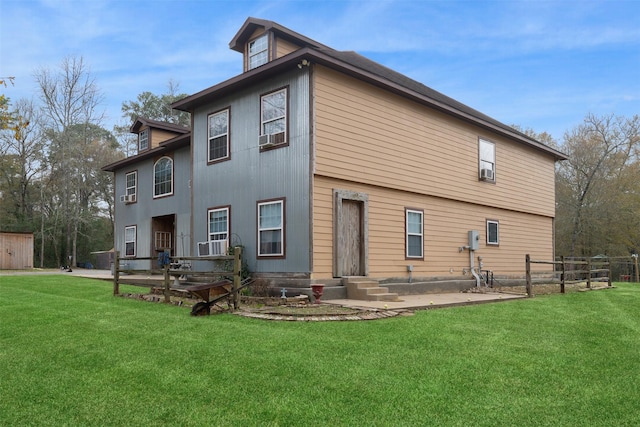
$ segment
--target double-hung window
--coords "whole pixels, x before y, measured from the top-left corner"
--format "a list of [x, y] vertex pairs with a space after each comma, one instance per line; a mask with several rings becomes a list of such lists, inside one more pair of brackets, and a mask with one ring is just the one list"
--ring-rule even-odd
[[173, 194], [173, 160], [168, 157], [163, 157], [154, 164], [154, 197], [158, 197]]
[[136, 257], [136, 226], [127, 226], [124, 230], [125, 254], [126, 257]]
[[479, 139], [479, 176], [481, 180], [488, 181], [495, 181], [495, 168], [496, 164], [495, 153], [495, 143], [485, 140]]
[[229, 234], [229, 207], [223, 208], [214, 208], [208, 210], [208, 240], [228, 240]]
[[486, 233], [486, 241], [487, 245], [499, 245], [499, 222], [495, 220], [487, 220], [486, 225], [487, 228]]
[[284, 256], [284, 200], [277, 200], [271, 201], [258, 202], [257, 206], [258, 224], [258, 257]]
[[406, 258], [424, 258], [423, 248], [424, 246], [423, 220], [424, 214], [421, 210], [406, 209], [405, 214], [406, 212]]
[[286, 142], [287, 114], [287, 89], [284, 88], [261, 97], [261, 135], [270, 137], [269, 142], [272, 144], [278, 144]]
[[137, 172], [135, 171], [126, 174], [125, 178], [126, 184], [126, 194], [128, 202], [135, 202], [137, 199], [136, 195], [137, 193]]
[[146, 130], [141, 131], [138, 136], [138, 150], [139, 152], [147, 150], [149, 147], [149, 129], [144, 129]]
[[268, 62], [268, 34], [265, 34], [252, 41], [248, 43], [248, 71]]
[[225, 110], [209, 115], [208, 120], [208, 162], [214, 162], [224, 160], [229, 158], [229, 109], [225, 109]]

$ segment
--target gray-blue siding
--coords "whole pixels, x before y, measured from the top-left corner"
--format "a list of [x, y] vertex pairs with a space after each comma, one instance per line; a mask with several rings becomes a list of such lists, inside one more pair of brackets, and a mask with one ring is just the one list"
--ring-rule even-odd
[[[307, 70], [297, 70], [277, 78], [265, 81], [259, 86], [198, 109], [194, 114], [192, 147], [194, 156], [193, 171], [193, 227], [194, 245], [191, 249], [196, 253], [195, 242], [208, 240], [207, 210], [212, 207], [231, 206], [230, 225], [233, 243], [242, 241], [249, 266], [252, 272], [307, 273], [311, 271], [310, 166], [310, 117], [309, 78]], [[257, 259], [257, 202], [263, 200], [285, 198], [285, 259]], [[258, 143], [260, 128], [260, 96], [283, 87], [288, 87], [288, 146], [261, 152]], [[207, 166], [207, 117], [210, 113], [230, 107], [230, 160]]]

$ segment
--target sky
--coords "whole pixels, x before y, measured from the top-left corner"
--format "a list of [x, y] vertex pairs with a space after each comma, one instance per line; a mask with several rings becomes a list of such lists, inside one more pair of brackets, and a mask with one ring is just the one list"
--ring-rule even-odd
[[0, 90], [13, 101], [23, 98], [38, 100], [38, 88], [33, 74], [44, 68], [57, 72], [64, 58], [82, 56], [103, 95], [105, 119], [101, 126], [111, 130], [114, 124], [128, 124], [122, 117], [122, 103], [136, 100], [140, 92], [167, 93], [170, 79], [179, 84], [178, 93], [193, 94], [242, 73], [242, 54], [229, 49], [229, 43], [248, 17], [270, 20], [337, 50], [352, 50], [418, 81], [504, 123], [551, 134], [560, 143], [564, 134], [579, 125], [587, 114], [631, 117], [640, 113], [640, 0], [421, 0], [246, 0], [0, 0], [0, 77], [15, 77], [14, 84]]

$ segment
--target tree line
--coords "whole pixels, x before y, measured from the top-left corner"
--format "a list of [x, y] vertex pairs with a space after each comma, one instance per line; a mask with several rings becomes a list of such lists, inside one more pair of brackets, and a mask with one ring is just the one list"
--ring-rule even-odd
[[[102, 171], [101, 167], [135, 153], [131, 149], [136, 140], [129, 132], [129, 126], [138, 116], [171, 122], [189, 123], [186, 113], [173, 112], [168, 105], [187, 95], [174, 93], [178, 86], [170, 82], [169, 94], [158, 96], [145, 92], [139, 95], [136, 101], [123, 102], [122, 119], [129, 122], [109, 130], [103, 127], [104, 113], [101, 109], [104, 98], [91, 71], [82, 57], [67, 57], [54, 69], [44, 68], [34, 71], [38, 92], [33, 99], [20, 99], [14, 102], [0, 93], [0, 231], [34, 232], [34, 266], [41, 267], [75, 266], [92, 259], [91, 252], [113, 249], [114, 220], [113, 215], [113, 175]], [[12, 77], [0, 78], [0, 88], [19, 83]]]
[[[121, 123], [108, 130], [103, 127], [104, 113], [100, 110], [104, 97], [83, 57], [68, 57], [55, 69], [39, 69], [34, 73], [39, 89], [35, 100], [21, 99], [13, 102], [0, 93], [0, 231], [33, 231], [35, 238], [35, 265], [40, 267], [71, 266], [91, 259], [90, 252], [112, 249], [113, 245], [113, 175], [100, 170], [102, 166], [136, 153], [136, 138], [128, 130], [137, 117], [189, 125], [189, 114], [171, 109], [170, 104], [187, 95], [178, 93], [178, 85], [170, 80], [167, 93], [159, 95], [144, 91], [133, 101], [123, 101]], [[575, 256], [623, 256], [640, 251], [640, 116], [623, 117], [612, 114], [600, 116], [587, 114], [581, 124], [565, 132], [561, 141], [556, 141], [546, 132], [538, 133], [531, 129], [514, 128], [566, 154], [569, 160], [556, 162], [556, 206], [555, 233], [556, 255]], [[0, 89], [16, 82], [12, 77], [0, 78]]]

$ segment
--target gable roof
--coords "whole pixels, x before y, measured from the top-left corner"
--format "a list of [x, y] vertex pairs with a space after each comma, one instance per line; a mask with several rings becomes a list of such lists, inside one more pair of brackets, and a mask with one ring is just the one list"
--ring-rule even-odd
[[109, 164], [101, 168], [103, 171], [114, 172], [118, 170], [144, 160], [165, 154], [180, 148], [190, 146], [191, 133], [188, 129], [186, 133], [182, 134], [168, 140], [161, 142], [158, 146], [140, 153]]
[[303, 47], [328, 48], [328, 47], [316, 41], [282, 26], [276, 22], [272, 21], [249, 17], [228, 45], [233, 50], [243, 53], [245, 45], [258, 28], [262, 28], [275, 34], [284, 39], [290, 40]]
[[141, 127], [145, 126], [153, 128], [165, 130], [178, 133], [183, 134], [190, 132], [190, 128], [177, 124], [160, 121], [142, 117], [138, 117], [134, 122], [130, 128], [130, 133], [138, 133]]
[[270, 21], [249, 18], [230, 43], [232, 49], [243, 52], [243, 44], [259, 26], [290, 38], [305, 46], [289, 54], [187, 97], [172, 104], [173, 109], [191, 112], [200, 105], [214, 101], [216, 98], [230, 94], [234, 91], [254, 84], [256, 80], [270, 77], [296, 66], [303, 59], [323, 65], [390, 91], [399, 95], [486, 129], [493, 131], [544, 152], [559, 160], [566, 160], [566, 155], [538, 141], [495, 119], [406, 76], [352, 51], [338, 51], [321, 44]]

